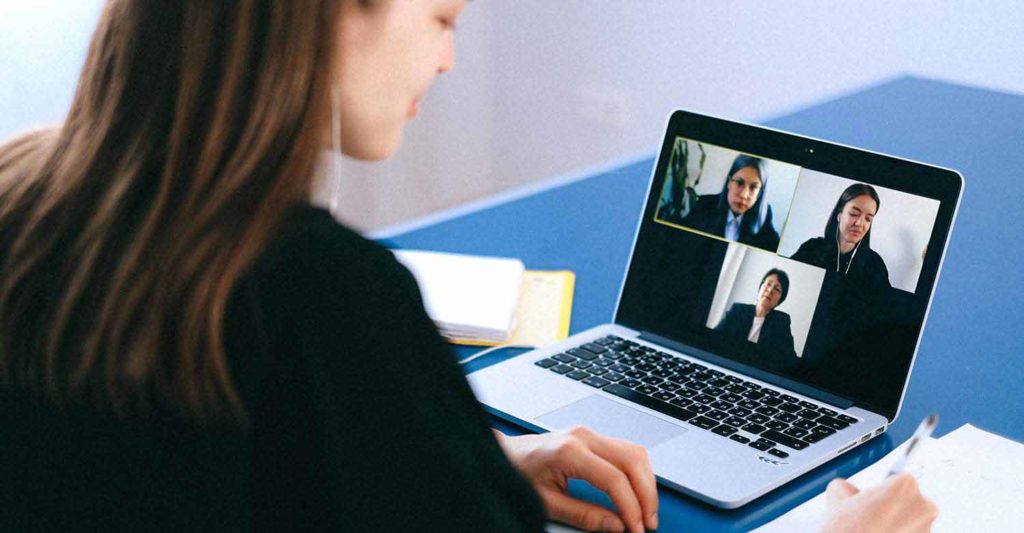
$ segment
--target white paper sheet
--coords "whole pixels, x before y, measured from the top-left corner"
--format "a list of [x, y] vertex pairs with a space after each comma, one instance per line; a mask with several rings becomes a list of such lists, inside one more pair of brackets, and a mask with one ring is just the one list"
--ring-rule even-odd
[[[940, 439], [928, 439], [922, 448], [911, 460], [906, 470], [917, 477], [923, 494], [939, 507], [941, 514], [933, 526], [933, 532], [983, 531], [987, 533], [1024, 530], [1024, 445], [966, 424]], [[755, 531], [762, 533], [821, 530], [826, 510], [826, 497], [821, 494]], [[903, 444], [886, 457], [850, 478], [850, 482], [863, 490], [881, 482], [907, 443]]]

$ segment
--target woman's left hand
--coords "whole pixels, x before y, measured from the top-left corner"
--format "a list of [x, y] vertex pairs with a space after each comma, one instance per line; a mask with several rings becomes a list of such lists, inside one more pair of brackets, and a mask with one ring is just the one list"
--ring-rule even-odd
[[[495, 431], [495, 435], [512, 464], [533, 484], [544, 505], [548, 518], [587, 530], [644, 532], [645, 528], [656, 530], [658, 502], [655, 477], [645, 449], [641, 446], [617, 439], [601, 436], [584, 427], [575, 427], [567, 430], [542, 434], [511, 437]], [[573, 498], [567, 492], [569, 479], [581, 479], [608, 494], [618, 513], [599, 505]]]

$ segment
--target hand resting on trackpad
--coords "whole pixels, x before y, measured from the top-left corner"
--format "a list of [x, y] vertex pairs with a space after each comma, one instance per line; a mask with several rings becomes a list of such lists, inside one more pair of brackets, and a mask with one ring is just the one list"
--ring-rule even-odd
[[644, 446], [649, 449], [671, 439], [686, 433], [687, 429], [668, 422], [599, 395], [592, 395], [542, 415], [536, 419], [551, 428], [561, 429], [576, 425], [586, 426], [600, 434], [633, 442]]

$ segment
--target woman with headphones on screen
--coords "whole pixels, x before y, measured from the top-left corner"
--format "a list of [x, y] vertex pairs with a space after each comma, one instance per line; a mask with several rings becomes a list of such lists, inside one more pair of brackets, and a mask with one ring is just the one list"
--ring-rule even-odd
[[[68, 116], [61, 126], [17, 137], [0, 148], [0, 472], [0, 530], [148, 530], [541, 531], [545, 517], [589, 529], [641, 531], [658, 527], [656, 482], [643, 448], [581, 429], [508, 438], [492, 432], [450, 351], [425, 313], [413, 278], [385, 249], [345, 228], [308, 202], [318, 153], [332, 146], [359, 160], [382, 160], [394, 153], [432, 80], [453, 66], [453, 26], [466, 0], [240, 0], [236, 2], [110, 0], [93, 38]], [[829, 487], [837, 502], [830, 515], [832, 531], [927, 528], [935, 512], [907, 475], [862, 492], [839, 480]], [[615, 510], [573, 498], [566, 489], [569, 478], [582, 478], [608, 494]]]

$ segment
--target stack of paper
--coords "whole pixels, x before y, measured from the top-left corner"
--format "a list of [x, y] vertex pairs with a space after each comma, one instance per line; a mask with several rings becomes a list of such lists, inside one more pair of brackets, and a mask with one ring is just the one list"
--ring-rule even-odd
[[[912, 458], [906, 470], [918, 478], [922, 494], [939, 506], [940, 514], [933, 526], [935, 532], [951, 531], [1021, 531], [1024, 520], [1024, 445], [966, 424], [939, 439], [928, 439]], [[820, 530], [827, 512], [826, 497], [823, 493], [757, 530], [758, 533]], [[880, 461], [851, 477], [849, 481], [863, 490], [882, 482], [895, 459], [903, 454], [904, 443]]]
[[422, 293], [426, 310], [442, 334], [453, 342], [472, 345], [489, 345], [506, 344], [540, 346], [566, 338], [568, 334], [574, 281], [573, 272], [563, 271], [554, 272], [526, 271], [521, 260], [412, 250], [395, 250], [394, 254], [414, 275]]

